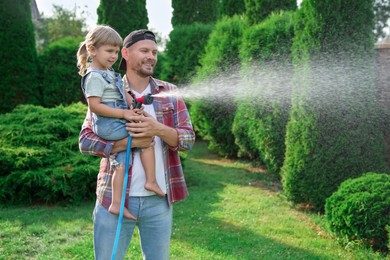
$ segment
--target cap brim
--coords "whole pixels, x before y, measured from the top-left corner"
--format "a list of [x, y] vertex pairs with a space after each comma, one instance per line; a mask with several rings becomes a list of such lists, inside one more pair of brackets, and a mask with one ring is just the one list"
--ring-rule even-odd
[[126, 70], [126, 61], [122, 56], [118, 69], [121, 70]]

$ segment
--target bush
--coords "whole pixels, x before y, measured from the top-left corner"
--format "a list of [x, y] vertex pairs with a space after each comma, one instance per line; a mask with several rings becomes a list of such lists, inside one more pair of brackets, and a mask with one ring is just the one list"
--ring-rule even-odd
[[390, 175], [386, 174], [368, 173], [360, 177], [344, 181], [336, 192], [326, 200], [325, 211], [330, 228], [343, 243], [349, 242], [357, 240], [371, 246], [375, 249], [386, 250], [388, 239], [388, 232], [385, 227], [390, 224]]
[[50, 44], [48, 48], [39, 58], [41, 68], [41, 72], [40, 74], [42, 79], [41, 88], [41, 105], [47, 107], [53, 107], [61, 104], [66, 105], [86, 100], [85, 99], [81, 90], [80, 85], [81, 78], [78, 73], [76, 54], [79, 44], [84, 39], [80, 38], [75, 38], [67, 37], [51, 44]]
[[274, 13], [261, 23], [247, 28], [244, 32], [243, 42], [240, 48], [240, 56], [243, 64], [242, 74], [246, 76], [246, 84], [250, 86], [250, 97], [245, 97], [245, 102], [239, 102], [233, 125], [233, 133], [240, 148], [240, 154], [259, 155], [256, 159], [264, 163], [269, 173], [278, 174], [284, 161], [286, 125], [289, 117], [291, 78], [291, 59], [290, 50], [292, 45], [293, 33], [293, 12], [281, 12], [279, 13]]
[[21, 203], [25, 204], [37, 202], [77, 202], [95, 197], [96, 177], [98, 170], [98, 158], [82, 155], [78, 148], [78, 135], [87, 109], [85, 105], [79, 103], [66, 107], [60, 106], [50, 109], [29, 105], [18, 106], [10, 113], [0, 116], [0, 141], [1, 145], [0, 154], [0, 203]]
[[372, 38], [372, 1], [367, 0], [351, 1], [349, 6], [346, 1], [324, 1], [308, 0], [302, 2], [302, 7], [298, 10], [295, 22], [293, 46], [294, 74], [290, 117], [287, 127], [285, 160], [281, 171], [284, 190], [289, 200], [296, 204], [302, 203], [311, 205], [315, 210], [323, 211], [326, 198], [336, 191], [341, 183], [348, 178], [356, 178], [367, 172], [388, 172], [385, 141], [381, 127], [382, 121], [377, 98], [377, 90], [375, 84], [374, 62]]
[[204, 50], [208, 38], [215, 24], [209, 24], [195, 23], [190, 25], [177, 25], [170, 34], [170, 39], [166, 46], [166, 58], [164, 62], [161, 74], [161, 77], [166, 80], [178, 84], [187, 83], [192, 79], [196, 67], [200, 65], [199, 61], [200, 57]]
[[226, 85], [229, 87], [236, 83], [228, 77], [237, 74], [237, 69], [235, 65], [239, 64], [239, 47], [241, 43], [243, 32], [246, 27], [246, 21], [237, 15], [231, 18], [225, 17], [216, 24], [207, 42], [204, 55], [200, 58], [201, 67], [197, 68], [195, 83], [204, 82], [212, 90], [214, 94], [224, 95], [224, 100], [210, 100], [207, 98], [192, 103], [190, 111], [193, 123], [200, 136], [211, 142], [209, 148], [224, 156], [231, 157], [237, 156], [238, 147], [235, 145], [232, 127], [236, 106], [234, 102], [234, 97], [224, 88], [220, 88]]
[[35, 46], [34, 29], [31, 17], [31, 0], [19, 0], [17, 1], [0, 1], [0, 39], [1, 45], [0, 58], [1, 62], [0, 67], [0, 73], [1, 77], [0, 86], [1, 97], [0, 106], [0, 113], [4, 113], [12, 111], [17, 105], [27, 103], [34, 103], [38, 102], [37, 79], [38, 75], [37, 70], [37, 56]]

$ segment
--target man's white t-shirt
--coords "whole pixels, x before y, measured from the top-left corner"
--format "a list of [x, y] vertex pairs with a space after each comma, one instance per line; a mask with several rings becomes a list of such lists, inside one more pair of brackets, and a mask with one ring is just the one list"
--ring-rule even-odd
[[[130, 196], [148, 196], [155, 195], [155, 193], [147, 190], [144, 187], [146, 179], [144, 169], [141, 162], [140, 153], [141, 153], [140, 149], [135, 149], [134, 159], [133, 163], [131, 184], [130, 189]], [[164, 170], [163, 152], [162, 143], [161, 139], [155, 135], [154, 141], [155, 141], [154, 149], [155, 153], [155, 166], [156, 179], [159, 186], [162, 191], [166, 194], [166, 184]], [[155, 110], [154, 109], [153, 104], [149, 105], [144, 105], [144, 111], [148, 112], [152, 117], [156, 118]], [[150, 83], [145, 90], [141, 94], [133, 90], [132, 91], [137, 98], [144, 95], [151, 93], [151, 88]]]

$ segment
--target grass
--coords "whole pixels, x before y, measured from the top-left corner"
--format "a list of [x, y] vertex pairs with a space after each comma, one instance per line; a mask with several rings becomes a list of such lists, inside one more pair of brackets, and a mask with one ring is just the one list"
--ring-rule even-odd
[[[246, 164], [222, 159], [207, 151], [206, 143], [199, 142], [188, 154], [185, 164], [186, 177], [190, 195], [188, 199], [174, 205], [174, 224], [171, 245], [171, 259], [315, 259], [390, 259], [357, 245], [350, 245], [346, 248], [342, 247], [332, 238], [327, 229], [324, 216], [305, 212], [292, 208], [283, 196], [277, 183], [260, 169], [255, 169]], [[0, 207], [0, 259], [93, 259], [93, 235], [91, 214], [94, 206], [93, 201], [82, 205], [65, 207], [54, 206], [16, 207]], [[142, 259], [137, 232], [134, 236], [126, 259]]]

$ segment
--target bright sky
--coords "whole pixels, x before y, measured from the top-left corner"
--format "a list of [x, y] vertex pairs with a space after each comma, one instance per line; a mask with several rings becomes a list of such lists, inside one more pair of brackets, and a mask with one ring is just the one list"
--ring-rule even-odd
[[[96, 24], [97, 20], [97, 15], [96, 11], [99, 4], [101, 0], [36, 0], [39, 12], [44, 14], [45, 17], [50, 17], [53, 12], [53, 4], [60, 6], [68, 10], [72, 10], [77, 6], [77, 16], [85, 17], [88, 27], [91, 27]], [[147, 10], [148, 10], [149, 22], [148, 27], [161, 35], [165, 38], [168, 38], [169, 33], [172, 29], [171, 20], [172, 15], [171, 0], [146, 0]], [[81, 15], [82, 11], [85, 14]]]

